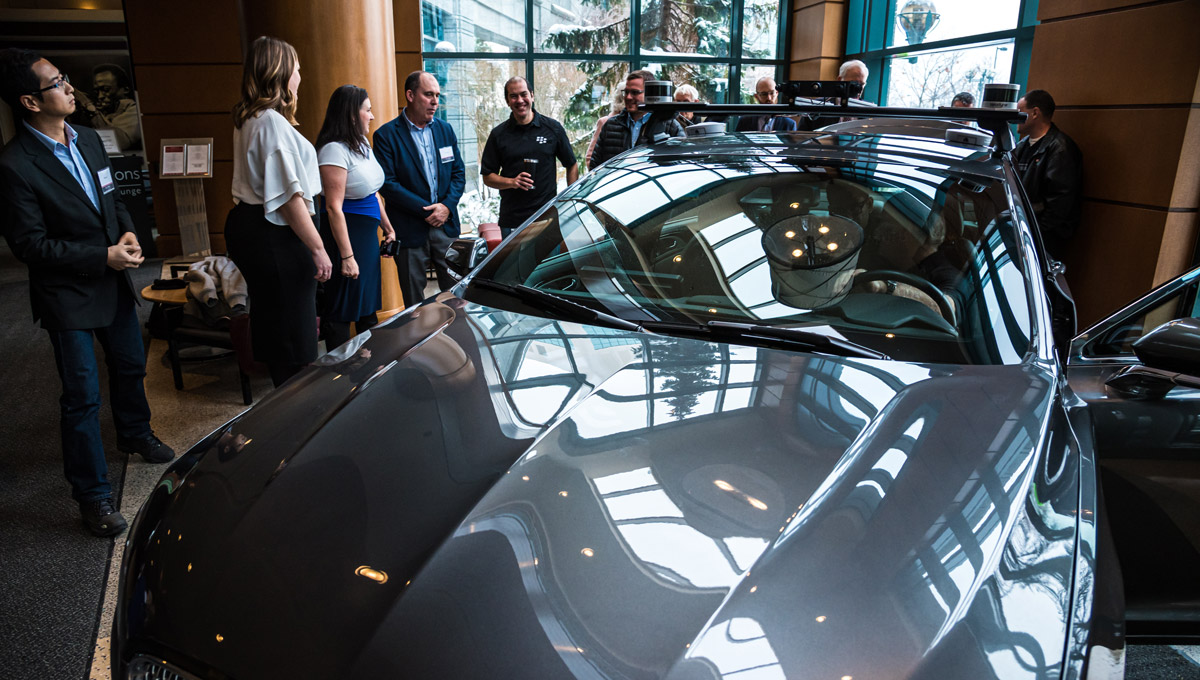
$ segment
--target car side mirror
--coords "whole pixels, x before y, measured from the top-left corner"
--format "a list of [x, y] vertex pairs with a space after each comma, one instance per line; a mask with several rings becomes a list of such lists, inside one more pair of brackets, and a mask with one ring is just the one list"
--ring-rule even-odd
[[1105, 382], [1107, 386], [1121, 396], [1133, 399], [1160, 399], [1177, 386], [1200, 388], [1200, 319], [1186, 318], [1169, 322], [1158, 327], [1134, 342], [1132, 346], [1135, 354], [1142, 364], [1128, 367], [1115, 374]]
[[488, 254], [486, 239], [475, 237], [477, 238], [456, 238], [446, 251], [446, 258], [449, 269], [460, 279], [464, 277], [478, 265]]
[[1200, 376], [1200, 318], [1184, 318], [1168, 322], [1159, 326], [1131, 344], [1135, 354], [1144, 365], [1172, 372]]

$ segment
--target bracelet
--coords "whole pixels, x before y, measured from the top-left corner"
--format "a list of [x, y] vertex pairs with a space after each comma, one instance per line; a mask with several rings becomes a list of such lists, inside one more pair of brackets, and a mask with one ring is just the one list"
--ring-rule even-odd
[[347, 260], [352, 258], [355, 256], [352, 254], [341, 258], [342, 261]]

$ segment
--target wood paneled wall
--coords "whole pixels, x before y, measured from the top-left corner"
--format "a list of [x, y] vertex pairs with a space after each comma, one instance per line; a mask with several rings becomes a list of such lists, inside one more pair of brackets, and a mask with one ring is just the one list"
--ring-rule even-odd
[[1067, 275], [1079, 307], [1081, 328], [1114, 311], [1152, 286], [1170, 279], [1190, 267], [1195, 251], [1200, 203], [1200, 46], [1197, 29], [1200, 24], [1200, 0], [1041, 0], [1027, 89], [1045, 89], [1056, 99], [1055, 123], [1076, 140], [1084, 154], [1084, 218], [1067, 259]]
[[158, 151], [162, 137], [213, 137], [214, 178], [203, 180], [212, 249], [224, 253], [223, 223], [231, 204], [232, 160], [232, 123], [230, 112], [238, 96], [242, 65], [240, 22], [237, 0], [211, 0], [201, 3], [165, 3], [154, 0], [125, 0], [125, 17], [130, 43], [131, 60], [138, 86], [143, 122], [143, 133], [150, 166], [155, 215], [159, 236], [156, 243], [160, 255], [173, 256], [181, 253], [175, 195], [171, 181], [157, 179], [159, 170]]
[[[177, 213], [171, 182], [156, 179], [158, 170], [157, 150], [162, 137], [212, 137], [214, 141], [214, 177], [204, 181], [210, 237], [214, 252], [224, 252], [223, 225], [231, 204], [232, 162], [232, 123], [230, 112], [239, 94], [244, 42], [266, 29], [281, 26], [288, 30], [300, 27], [304, 36], [279, 36], [294, 41], [302, 56], [301, 131], [314, 139], [332, 88], [349, 81], [368, 88], [376, 114], [373, 129], [395, 117], [403, 104], [402, 79], [411, 71], [421, 68], [420, 0], [398, 0], [362, 3], [358, 12], [346, 12], [339, 6], [336, 15], [342, 23], [357, 21], [342, 27], [354, 35], [372, 37], [356, 50], [318, 42], [316, 29], [330, 27], [329, 16], [317, 16], [311, 3], [289, 8], [290, 16], [273, 18], [254, 13], [257, 6], [237, 0], [212, 0], [202, 3], [164, 3], [153, 0], [125, 0], [125, 17], [130, 43], [131, 59], [138, 83], [145, 139], [151, 168], [159, 253], [168, 256], [180, 254]], [[395, 71], [383, 66], [369, 50], [382, 45], [384, 54], [395, 52]]]

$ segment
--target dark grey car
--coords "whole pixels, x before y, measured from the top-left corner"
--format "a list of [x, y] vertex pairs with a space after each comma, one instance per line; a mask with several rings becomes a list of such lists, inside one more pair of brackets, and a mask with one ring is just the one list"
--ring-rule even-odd
[[[1184, 326], [1145, 336], [1134, 357], [1134, 340], [1164, 321], [1196, 315], [1195, 272], [1070, 342], [1072, 312], [1055, 267], [1045, 261], [1019, 186], [1004, 155], [939, 120], [862, 121], [817, 133], [725, 135], [672, 141], [620, 155], [556, 198], [456, 287], [353, 339], [192, 448], [166, 474], [130, 529], [112, 638], [114, 677], [263, 678], [1119, 678], [1127, 632], [1168, 638], [1197, 632], [1197, 391], [1182, 368], [1200, 345]], [[1137, 581], [1123, 590], [1117, 556]]]

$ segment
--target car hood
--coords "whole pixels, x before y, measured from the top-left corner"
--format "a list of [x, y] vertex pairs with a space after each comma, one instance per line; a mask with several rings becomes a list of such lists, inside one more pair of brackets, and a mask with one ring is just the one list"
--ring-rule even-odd
[[482, 307], [445, 294], [328, 356], [185, 456], [161, 482], [130, 533], [118, 632], [128, 649], [158, 653], [193, 671], [240, 677], [839, 677], [992, 677], [1008, 666], [1036, 674], [1061, 662], [1070, 596], [1077, 473], [1041, 445], [1051, 418], [1054, 377], [1038, 364], [974, 367], [847, 359], [614, 331]]

